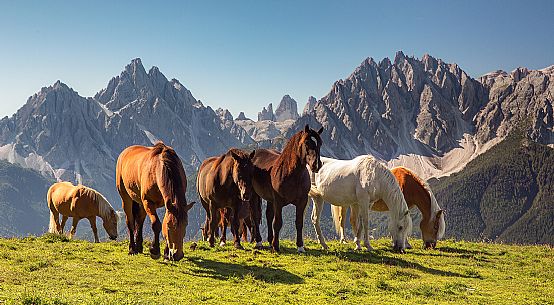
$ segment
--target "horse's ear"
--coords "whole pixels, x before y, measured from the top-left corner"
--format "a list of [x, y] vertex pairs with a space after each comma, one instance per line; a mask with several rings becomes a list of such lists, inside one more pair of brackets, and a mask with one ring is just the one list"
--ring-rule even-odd
[[249, 158], [252, 159], [253, 159], [255, 155], [256, 151], [254, 150], [250, 153]]
[[185, 206], [185, 212], [187, 212], [194, 206], [195, 202], [192, 202], [188, 204]]
[[308, 133], [310, 129], [309, 126], [309, 124], [306, 124], [304, 128], [304, 131]]
[[324, 129], [322, 126], [317, 132], [317, 133], [321, 135]]
[[441, 209], [437, 212], [436, 217], [438, 219], [443, 215], [444, 211], [445, 210]]

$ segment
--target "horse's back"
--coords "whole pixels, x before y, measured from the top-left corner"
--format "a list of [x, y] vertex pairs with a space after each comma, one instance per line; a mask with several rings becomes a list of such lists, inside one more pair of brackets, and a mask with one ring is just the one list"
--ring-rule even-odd
[[260, 148], [262, 149], [256, 149], [255, 152], [254, 156], [252, 159], [252, 163], [257, 167], [261, 169], [269, 170], [280, 156], [280, 153], [274, 150], [266, 149]]
[[141, 202], [141, 190], [143, 187], [142, 174], [143, 170], [148, 173], [149, 169], [145, 168], [145, 163], [149, 160], [152, 148], [138, 145], [134, 145], [126, 148], [121, 153], [118, 158], [116, 169], [116, 186], [121, 196], [128, 196], [134, 201]]
[[56, 208], [61, 205], [65, 204], [69, 204], [74, 196], [75, 192], [75, 187], [72, 183], [68, 182], [56, 182], [49, 188], [48, 192], [48, 196], [50, 200], [49, 204], [53, 204]]

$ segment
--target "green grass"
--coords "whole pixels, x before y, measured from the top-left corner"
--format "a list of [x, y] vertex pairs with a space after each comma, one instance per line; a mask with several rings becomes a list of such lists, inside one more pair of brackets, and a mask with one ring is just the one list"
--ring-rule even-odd
[[353, 252], [353, 244], [343, 245], [330, 241], [330, 251], [324, 251], [313, 241], [307, 241], [307, 254], [298, 255], [293, 242], [282, 241], [282, 254], [274, 254], [266, 250], [258, 251], [245, 244], [247, 250], [234, 250], [231, 246], [210, 248], [202, 241], [193, 252], [186, 243], [185, 259], [177, 263], [153, 260], [146, 254], [128, 257], [126, 242], [110, 242], [95, 244], [83, 241], [69, 241], [63, 237], [48, 235], [38, 238], [0, 239], [0, 304], [159, 304], [218, 303], [255, 304], [314, 303], [318, 304], [351, 303], [405, 303], [528, 304], [552, 304], [554, 297], [554, 249], [544, 246], [523, 246], [447, 241], [440, 242], [437, 250], [422, 250], [420, 240], [413, 240], [414, 249], [403, 255], [390, 252], [390, 239], [373, 240], [374, 252]]

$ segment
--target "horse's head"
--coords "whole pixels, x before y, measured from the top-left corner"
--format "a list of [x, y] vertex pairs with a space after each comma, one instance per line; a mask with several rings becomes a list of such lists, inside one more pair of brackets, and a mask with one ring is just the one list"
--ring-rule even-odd
[[252, 163], [252, 159], [255, 155], [255, 151], [252, 151], [249, 155], [239, 150], [233, 149], [229, 151], [234, 161], [233, 164], [232, 174], [233, 180], [235, 184], [238, 188], [240, 193], [240, 199], [246, 202], [250, 200], [252, 193], [252, 177], [254, 170], [254, 166]]
[[440, 209], [433, 215], [432, 215], [431, 219], [425, 222], [421, 220], [420, 227], [424, 244], [424, 248], [429, 249], [433, 249], [436, 247], [437, 241], [443, 237], [445, 230], [444, 210]]
[[193, 206], [195, 202], [193, 202], [186, 205], [179, 210], [175, 206], [174, 204], [166, 204], [167, 209], [162, 224], [162, 233], [166, 241], [166, 247], [164, 255], [166, 259], [178, 261], [184, 257], [183, 246], [183, 241], [188, 223], [188, 212]]
[[103, 226], [109, 236], [110, 239], [115, 240], [117, 239], [118, 235], [118, 216], [115, 211], [111, 209], [107, 216], [103, 220]]
[[391, 221], [389, 227], [391, 234], [393, 238], [393, 250], [397, 252], [404, 253], [407, 246], [406, 242], [409, 234], [412, 230], [412, 220], [409, 214], [409, 210], [406, 210], [399, 219], [395, 222]]
[[305, 125], [304, 133], [300, 141], [300, 151], [301, 156], [306, 163], [309, 167], [312, 172], [317, 173], [321, 167], [322, 163], [320, 159], [320, 149], [322, 145], [322, 140], [320, 136], [323, 131], [323, 126], [317, 131], [310, 129], [309, 125]]

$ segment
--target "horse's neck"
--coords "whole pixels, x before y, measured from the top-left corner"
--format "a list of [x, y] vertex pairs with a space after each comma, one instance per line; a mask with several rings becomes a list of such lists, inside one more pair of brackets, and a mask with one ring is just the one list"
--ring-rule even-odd
[[385, 191], [382, 197], [383, 200], [387, 206], [393, 218], [398, 218], [402, 216], [408, 208], [406, 202], [406, 206], [403, 205], [402, 202], [405, 201], [403, 193], [399, 187], [393, 187], [389, 186], [389, 189]]
[[409, 193], [414, 194], [407, 199], [406, 199], [408, 203], [412, 203], [417, 206], [420, 211], [422, 215], [422, 221], [428, 221], [431, 217], [432, 210], [431, 197], [427, 189], [418, 182], [414, 181], [410, 181], [412, 182], [406, 187], [410, 187], [411, 189]]

